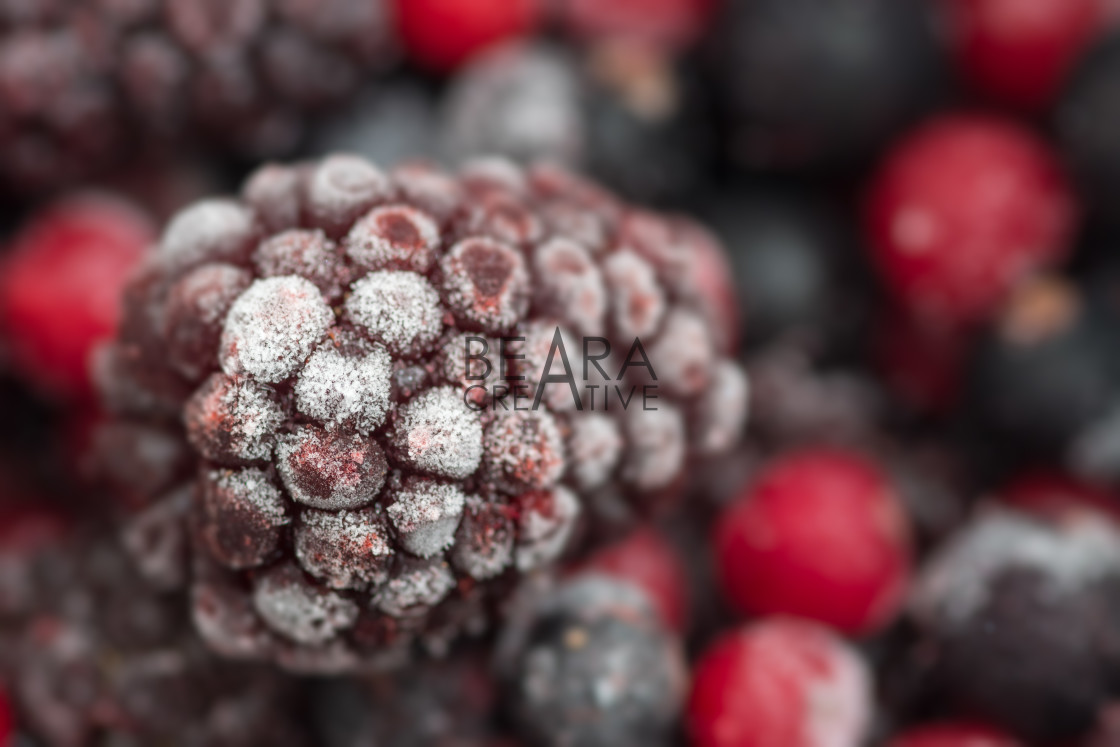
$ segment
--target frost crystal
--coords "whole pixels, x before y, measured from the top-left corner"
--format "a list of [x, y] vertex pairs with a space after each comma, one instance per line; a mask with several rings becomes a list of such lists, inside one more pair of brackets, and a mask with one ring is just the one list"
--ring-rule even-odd
[[334, 317], [315, 285], [305, 278], [294, 275], [257, 280], [234, 303], [227, 317], [220, 344], [222, 370], [231, 375], [243, 373], [269, 383], [279, 382], [294, 373], [324, 336]]
[[223, 199], [211, 199], [202, 201], [181, 210], [168, 225], [160, 241], [160, 257], [173, 268], [184, 268], [205, 262], [238, 260], [254, 235], [252, 212], [234, 201]]
[[345, 240], [346, 253], [356, 266], [368, 270], [402, 270], [425, 273], [433, 267], [440, 242], [439, 227], [432, 218], [421, 211], [405, 205], [393, 205], [375, 209], [355, 223]]
[[347, 318], [375, 339], [381, 342], [395, 355], [414, 355], [431, 346], [440, 334], [442, 327], [442, 314], [438, 293], [424, 277], [413, 272], [379, 271], [370, 274], [354, 283], [351, 296], [346, 303], [345, 312]]
[[581, 416], [570, 418], [568, 422], [569, 433], [566, 442], [566, 449], [568, 460], [568, 476], [578, 487], [589, 490], [599, 487], [609, 480], [620, 459], [623, 445], [623, 440], [615, 420], [608, 415], [597, 412], [585, 412]]
[[451, 387], [439, 387], [422, 393], [402, 408], [394, 436], [394, 440], [401, 459], [420, 471], [451, 478], [461, 479], [471, 474], [478, 468], [482, 455], [482, 428], [477, 414], [467, 407], [459, 390]]
[[618, 339], [629, 341], [638, 338], [651, 337], [658, 329], [665, 311], [666, 301], [653, 268], [643, 259], [631, 251], [625, 250], [609, 256], [603, 264], [607, 284], [611, 292], [611, 317]]
[[394, 553], [388, 538], [388, 526], [381, 512], [375, 508], [356, 511], [327, 512], [311, 509], [304, 511], [294, 536], [295, 553], [300, 564], [305, 570], [335, 589], [355, 589], [382, 583], [389, 577], [389, 563]]
[[564, 238], [553, 238], [536, 249], [532, 259], [534, 275], [540, 288], [540, 304], [543, 311], [554, 316], [577, 333], [584, 336], [602, 336], [607, 296], [602, 275], [586, 249], [574, 241]]
[[451, 544], [463, 510], [466, 496], [457, 486], [428, 479], [418, 479], [407, 482], [402, 490], [397, 493], [386, 511], [396, 530], [404, 549], [423, 558], [429, 558], [441, 552]]
[[378, 590], [373, 597], [372, 604], [375, 608], [387, 614], [400, 617], [417, 612], [422, 612], [444, 599], [455, 586], [455, 577], [447, 563], [441, 558], [434, 558], [429, 560], [411, 559], [400, 562], [393, 577]]
[[519, 496], [520, 508], [516, 554], [516, 564], [519, 570], [528, 571], [556, 560], [564, 551], [581, 512], [580, 502], [574, 494], [565, 488], [558, 487], [550, 491]]
[[629, 444], [622, 469], [622, 479], [641, 490], [649, 490], [666, 487], [678, 474], [684, 462], [686, 443], [683, 419], [676, 407], [659, 402], [657, 410], [627, 409], [623, 421]]
[[360, 431], [368, 431], [382, 423], [389, 405], [391, 386], [392, 360], [384, 348], [374, 345], [369, 353], [358, 356], [350, 356], [330, 345], [322, 345], [316, 350], [298, 376], [294, 390], [297, 409], [302, 413], [327, 425], [351, 424]]
[[263, 460], [270, 458], [276, 429], [284, 419], [283, 413], [271, 389], [245, 377], [229, 377], [216, 372], [195, 392], [185, 405], [184, 418], [188, 441], [207, 458], [216, 461], [238, 460], [245, 461]]
[[322, 645], [336, 637], [338, 633], [353, 626], [357, 619], [359, 610], [356, 604], [332, 591], [319, 589], [307, 582], [299, 569], [292, 565], [282, 565], [267, 572], [257, 579], [253, 593], [253, 603], [256, 610], [270, 627], [298, 643], [310, 645]]
[[276, 449], [276, 467], [282, 481], [294, 499], [311, 507], [330, 510], [358, 508], [371, 502], [377, 495], [384, 483], [387, 467], [385, 456], [374, 441], [355, 434], [344, 434], [324, 431], [313, 426], [302, 426], [293, 433], [280, 437]]

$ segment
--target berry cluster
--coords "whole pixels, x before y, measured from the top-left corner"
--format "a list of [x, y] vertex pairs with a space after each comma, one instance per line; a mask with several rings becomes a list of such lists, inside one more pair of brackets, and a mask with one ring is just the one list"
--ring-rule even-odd
[[[337, 669], [399, 657], [415, 639], [437, 649], [460, 632], [486, 628], [494, 607], [518, 578], [557, 560], [582, 524], [589, 539], [611, 531], [618, 505], [639, 516], [679, 490], [686, 466], [694, 459], [726, 452], [736, 443], [746, 408], [746, 378], [726, 356], [736, 334], [719, 251], [711, 238], [690, 222], [637, 210], [570, 174], [545, 165], [525, 171], [505, 161], [474, 161], [457, 177], [423, 166], [404, 166], [388, 174], [360, 158], [338, 155], [296, 167], [266, 166], [249, 178], [239, 200], [209, 200], [187, 207], [170, 222], [156, 251], [127, 290], [120, 338], [100, 352], [95, 365], [107, 407], [119, 415], [98, 438], [107, 464], [131, 464], [115, 471], [138, 509], [128, 533], [173, 532], [180, 496], [190, 491], [194, 614], [200, 633], [214, 648], [230, 655], [275, 658], [292, 668]], [[168, 576], [166, 543], [135, 543], [142, 565]]]

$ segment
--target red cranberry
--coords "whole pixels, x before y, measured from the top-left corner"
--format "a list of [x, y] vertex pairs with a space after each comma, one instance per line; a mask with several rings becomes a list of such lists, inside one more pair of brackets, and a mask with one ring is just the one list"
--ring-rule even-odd
[[1075, 223], [1075, 206], [1070, 188], [1052, 153], [1041, 141], [1017, 125], [995, 119], [949, 115], [926, 125], [897, 145], [880, 168], [871, 187], [866, 217], [873, 259], [891, 291], [925, 323], [950, 326], [974, 323], [989, 317], [1015, 283], [1031, 273], [1062, 260], [1067, 253]]
[[606, 3], [599, 0], [563, 0], [559, 7], [565, 26], [571, 34], [581, 40], [621, 39], [647, 43], [667, 50], [680, 50], [689, 46], [700, 38], [708, 26], [717, 4], [716, 0], [612, 0]]
[[541, 10], [539, 0], [475, 0], [471, 2], [459, 2], [455, 0], [396, 0], [393, 4], [401, 37], [411, 58], [420, 65], [441, 72], [451, 71], [484, 49], [504, 40], [525, 36], [532, 32], [540, 20]]
[[822, 622], [851, 635], [875, 631], [894, 618], [906, 587], [910, 570], [909, 529], [894, 490], [878, 467], [860, 456], [839, 450], [807, 449], [784, 456], [764, 470], [750, 490], [726, 510], [718, 522], [715, 535], [716, 556], [724, 590], [730, 601], [744, 612], [763, 614], [790, 614]]
[[946, 4], [955, 56], [968, 81], [979, 90], [1002, 102], [1027, 110], [1043, 110], [1052, 102], [1071, 67], [1103, 23], [1105, 1], [1097, 0], [951, 0]]
[[864, 744], [872, 710], [869, 675], [863, 662], [843, 642], [824, 629], [811, 623], [779, 618], [764, 621], [724, 635], [708, 648], [694, 668], [692, 689], [686, 711], [687, 727], [693, 747], [853, 747]]
[[653, 603], [667, 627], [679, 633], [685, 632], [688, 626], [689, 601], [688, 582], [683, 560], [676, 549], [663, 534], [652, 528], [644, 527], [634, 531], [622, 540], [598, 550], [579, 570], [601, 573], [635, 584], [645, 592]]
[[1021, 743], [1009, 736], [983, 725], [960, 723], [944, 723], [913, 728], [893, 738], [886, 747], [1022, 747]]
[[102, 196], [85, 196], [62, 201], [34, 217], [16, 236], [0, 270], [0, 321], [16, 366], [26, 380], [60, 396], [84, 396], [92, 392], [87, 366], [92, 349], [115, 333], [121, 314], [121, 297], [126, 281], [156, 235], [147, 218], [128, 204]]

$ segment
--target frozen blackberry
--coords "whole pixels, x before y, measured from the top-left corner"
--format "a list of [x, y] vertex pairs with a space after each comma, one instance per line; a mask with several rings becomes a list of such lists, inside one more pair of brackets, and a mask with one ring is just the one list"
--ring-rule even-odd
[[1050, 522], [1009, 510], [994, 510], [962, 528], [932, 557], [917, 585], [914, 601], [915, 618], [935, 657], [931, 679], [939, 697], [1014, 731], [1032, 743], [1045, 743], [1082, 736], [1092, 727], [1103, 707], [1114, 698], [1120, 643], [1120, 608], [1116, 603], [1120, 572], [1120, 535], [1110, 520], [1089, 511], [1074, 512]]
[[136, 151], [166, 149], [168, 142], [215, 143], [252, 156], [282, 152], [298, 143], [306, 113], [341, 103], [370, 71], [381, 69], [395, 55], [385, 4], [377, 0], [331, 0], [325, 3], [282, 0], [241, 0], [232, 3], [166, 0], [138, 3], [102, 3], [93, 8], [80, 0], [60, 0], [39, 18], [9, 14], [0, 19], [0, 183], [23, 193], [80, 179], [120, 162]]
[[208, 652], [189, 626], [181, 595], [158, 593], [132, 570], [130, 560], [121, 553], [114, 537], [96, 534], [75, 538], [25, 559], [24, 573], [33, 592], [16, 608], [5, 608], [0, 636], [0, 669], [15, 707], [17, 723], [38, 744], [54, 747], [82, 747], [105, 744], [219, 745], [223, 747], [266, 745], [311, 745], [300, 721], [299, 693], [294, 682], [264, 667], [233, 665]]
[[545, 159], [582, 168], [628, 198], [658, 202], [683, 197], [701, 183], [713, 149], [714, 134], [710, 131], [707, 101], [694, 70], [649, 46], [625, 43], [605, 43], [578, 58], [552, 46], [523, 44], [499, 48], [470, 63], [454, 82], [447, 102], [443, 140], [449, 155], [456, 159], [494, 152], [522, 161]]
[[[485, 630], [503, 600], [522, 578], [572, 552], [580, 522], [596, 522], [587, 509], [591, 491], [610, 492], [641, 516], [678, 492], [692, 459], [727, 451], [736, 444], [747, 406], [746, 376], [731, 359], [737, 315], [717, 243], [685, 219], [663, 217], [625, 205], [588, 181], [552, 166], [521, 167], [501, 160], [470, 161], [457, 176], [410, 164], [388, 173], [355, 156], [333, 156], [299, 167], [267, 165], [249, 178], [241, 200], [209, 200], [183, 210], [169, 225], [160, 246], [129, 290], [119, 338], [102, 351], [98, 377], [119, 432], [157, 429], [181, 446], [166, 451], [166, 479], [128, 480], [120, 488], [141, 511], [128, 525], [144, 520], [176, 538], [169, 502], [190, 494], [194, 617], [206, 642], [228, 655], [273, 659], [289, 667], [331, 672], [399, 660], [414, 644], [438, 651], [463, 632]], [[140, 438], [107, 440], [102, 460], [119, 465], [139, 456]], [[138, 542], [133, 553], [146, 568], [173, 554]], [[195, 471], [184, 483], [183, 448], [193, 456]]]
[[934, 104], [942, 75], [942, 51], [938, 48], [928, 5], [917, 0], [858, 2], [832, 2], [824, 0], [735, 0], [725, 4], [723, 16], [715, 21], [709, 52], [718, 98], [727, 121], [729, 155], [748, 168], [778, 169], [837, 168], [868, 158], [883, 139]]
[[604, 576], [589, 574], [575, 578], [534, 603], [526, 629], [512, 629], [507, 644], [514, 651], [504, 673], [505, 702], [519, 734], [530, 745], [630, 746], [668, 744], [685, 694], [686, 669], [679, 641], [665, 631], [647, 596], [635, 586]]

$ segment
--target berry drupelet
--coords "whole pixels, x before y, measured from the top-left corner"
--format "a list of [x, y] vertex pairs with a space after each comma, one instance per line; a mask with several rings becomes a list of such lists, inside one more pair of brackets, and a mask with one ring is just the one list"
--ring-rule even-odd
[[[133, 459], [136, 484], [118, 488], [143, 509], [134, 520], [177, 533], [174, 502], [184, 489], [192, 498], [195, 621], [206, 641], [229, 655], [274, 659], [293, 669], [337, 670], [399, 661], [416, 641], [438, 651], [460, 632], [485, 630], [494, 608], [523, 575], [550, 564], [567, 549], [578, 523], [598, 532], [595, 501], [608, 496], [639, 514], [678, 492], [689, 460], [734, 446], [746, 409], [746, 376], [725, 356], [734, 338], [735, 315], [713, 299], [725, 297], [724, 277], [705, 266], [719, 258], [714, 242], [697, 226], [626, 205], [591, 183], [550, 165], [523, 169], [505, 161], [474, 161], [454, 175], [411, 164], [387, 173], [354, 156], [337, 155], [297, 166], [266, 165], [247, 181], [240, 199], [206, 200], [182, 211], [167, 227], [156, 253], [128, 290], [120, 336], [96, 361], [106, 405], [117, 414], [117, 438], [102, 443], [107, 461]], [[196, 469], [188, 483], [142, 448], [144, 432], [187, 441]], [[650, 367], [620, 365], [638, 337]], [[571, 364], [570, 382], [543, 380]], [[615, 387], [635, 394], [624, 408]], [[593, 359], [609, 341], [615, 356]], [[585, 351], [583, 337], [604, 338]]]
[[20, 13], [21, 4], [0, 9], [0, 183], [23, 193], [84, 177], [123, 158], [140, 144], [201, 137], [255, 156], [289, 149], [299, 138], [303, 113], [342, 101], [369, 71], [383, 66], [392, 55], [391, 32], [382, 0], [233, 0], [156, 0], [145, 2], [91, 4], [78, 0], [35, 4], [36, 11]]
[[590, 747], [634, 747], [668, 744], [685, 694], [687, 674], [679, 640], [666, 632], [648, 598], [638, 587], [604, 576], [590, 574], [576, 578], [530, 602], [527, 620], [514, 620], [503, 646], [510, 649], [510, 661], [503, 666], [507, 707], [517, 732], [528, 744], [555, 747], [578, 745]]
[[912, 605], [926, 651], [935, 652], [929, 681], [931, 697], [1001, 726], [1034, 744], [1081, 737], [1093, 727], [1104, 707], [1115, 697], [1116, 672], [1120, 659], [1120, 609], [1116, 603], [1120, 572], [1120, 534], [1112, 521], [1092, 511], [1067, 512], [1058, 519], [1049, 520], [1005, 509], [992, 509], [965, 525], [930, 559], [916, 587]]
[[[228, 663], [207, 651], [189, 626], [182, 596], [157, 592], [134, 572], [112, 533], [90, 532], [23, 555], [18, 566], [6, 560], [3, 609], [0, 613], [0, 675], [10, 690], [17, 726], [37, 745], [48, 747], [90, 747], [107, 744], [159, 744], [171, 747], [248, 747], [270, 745], [301, 747], [311, 744], [299, 722], [299, 701], [295, 682], [265, 667]], [[27, 594], [10, 596], [11, 582], [18, 575]]]
[[824, 0], [730, 0], [715, 23], [708, 54], [724, 111], [731, 158], [752, 169], [833, 169], [859, 163], [874, 153], [881, 140], [928, 108], [938, 96], [943, 63], [926, 4], [917, 0], [873, 0], [869, 2], [831, 2]]

